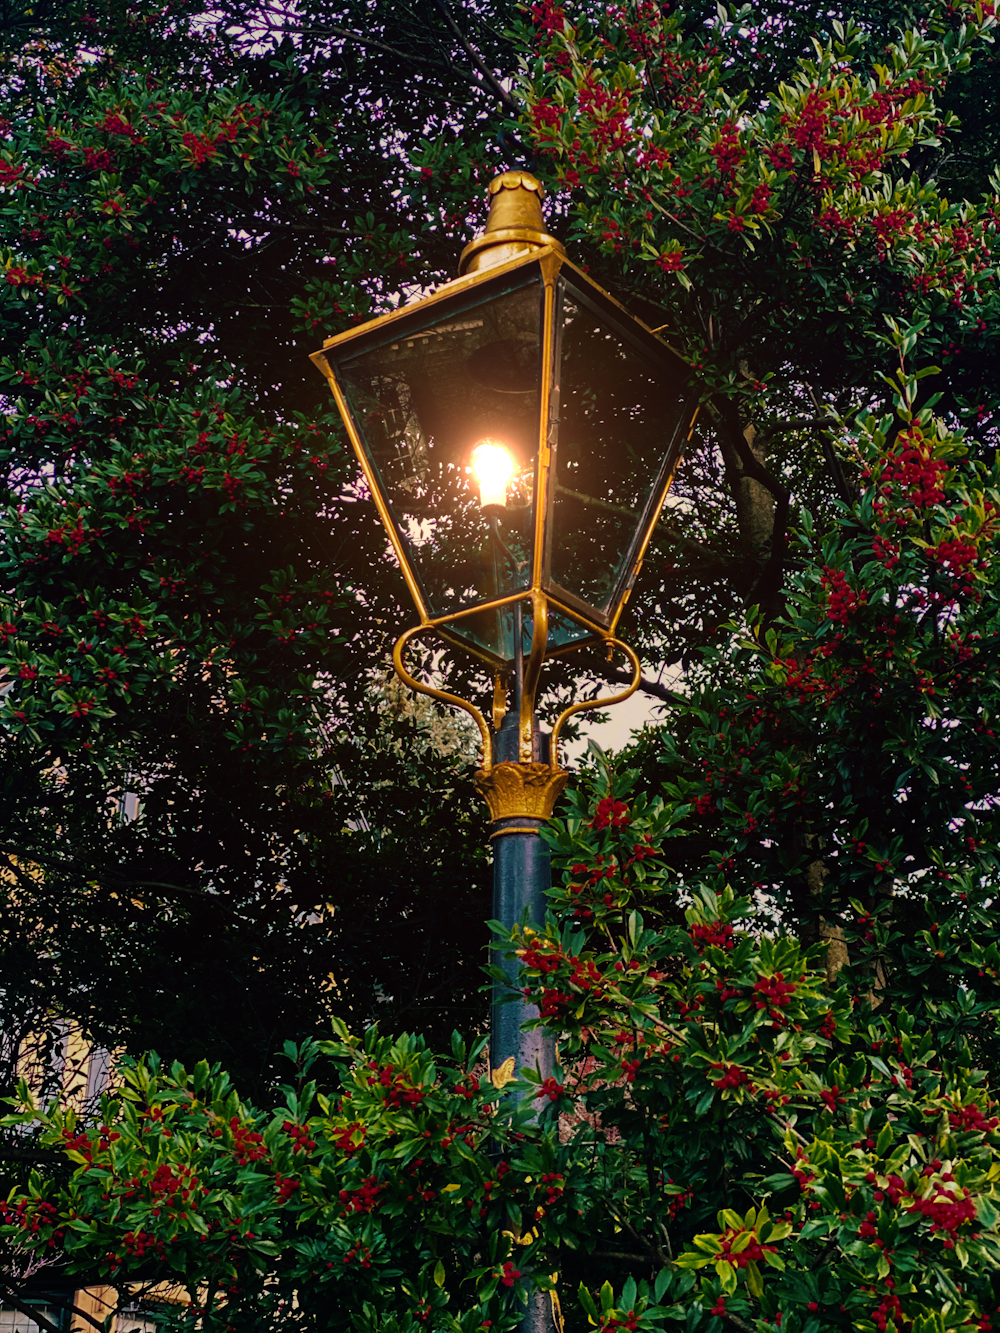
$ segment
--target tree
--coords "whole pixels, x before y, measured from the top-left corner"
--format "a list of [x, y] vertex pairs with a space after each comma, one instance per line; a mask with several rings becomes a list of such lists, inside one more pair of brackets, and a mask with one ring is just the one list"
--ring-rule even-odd
[[[948, 203], [938, 182], [956, 168], [936, 141], [948, 128], [947, 99], [960, 103], [988, 59], [989, 16], [969, 7], [925, 12], [891, 40], [883, 14], [859, 10], [828, 28], [827, 18], [796, 8], [785, 23], [650, 6], [575, 14], [540, 5], [527, 25], [481, 52], [490, 34], [478, 10], [443, 28], [471, 62], [475, 99], [505, 67], [504, 52], [536, 52], [522, 91], [534, 144], [580, 252], [652, 325], [666, 322], [708, 383], [705, 430], [648, 566], [651, 611], [634, 613], [633, 631], [653, 664], [679, 660], [691, 670], [677, 705], [676, 741], [654, 732], [633, 759], [652, 793], [668, 782], [663, 813], [619, 809], [620, 789], [603, 792], [589, 832], [579, 806], [565, 830], [568, 886], [554, 896], [555, 922], [539, 941], [514, 941], [573, 1062], [567, 1081], [621, 1138], [584, 1128], [560, 1145], [552, 1134], [530, 1135], [509, 1159], [514, 1203], [530, 1198], [541, 1172], [550, 1182], [554, 1229], [541, 1230], [523, 1270], [572, 1274], [571, 1238], [613, 1283], [597, 1320], [656, 1321], [637, 1303], [651, 1298], [663, 1317], [936, 1327], [989, 1318], [991, 1111], [974, 1070], [992, 1066], [983, 1031], [995, 1008], [981, 989], [996, 968], [986, 903], [995, 877], [995, 682], [989, 672], [997, 631], [991, 567], [996, 480], [982, 469], [993, 448], [996, 201]], [[186, 197], [204, 201], [225, 228], [232, 270], [247, 279], [239, 244], [297, 236], [296, 200], [332, 224], [348, 215], [335, 278], [317, 269], [293, 299], [315, 338], [391, 300], [386, 257], [403, 258], [400, 284], [427, 282], [454, 252], [451, 232], [475, 224], [467, 199], [498, 151], [478, 114], [424, 88], [436, 56], [418, 42], [411, 66], [376, 25], [300, 18], [335, 41], [304, 68], [292, 44], [281, 57], [303, 69], [301, 102], [267, 84], [266, 70], [226, 37], [205, 43], [212, 70], [246, 70], [211, 103], [182, 100], [161, 116], [163, 92], [102, 82], [86, 65], [72, 95], [105, 99], [60, 132], [50, 108], [4, 157], [19, 248], [7, 281], [18, 334], [55, 304], [51, 327], [60, 335], [51, 355], [39, 343], [11, 378], [46, 372], [51, 391], [105, 403], [78, 454], [66, 450], [65, 403], [12, 412], [10, 480], [25, 513], [10, 525], [12, 751], [25, 775], [11, 791], [12, 851], [39, 865], [48, 845], [36, 815], [84, 833], [75, 881], [51, 865], [46, 892], [95, 881], [143, 920], [149, 879], [209, 885], [249, 925], [235, 933], [248, 973], [277, 936], [279, 965], [246, 993], [280, 993], [301, 934], [277, 885], [291, 883], [296, 906], [337, 901], [348, 838], [323, 862], [327, 755], [317, 759], [310, 671], [335, 702], [357, 700], [357, 652], [391, 621], [391, 587], [357, 595], [347, 554], [371, 565], [382, 552], [356, 495], [339, 494], [337, 531], [345, 554], [338, 579], [312, 554], [332, 493], [337, 427], [317, 396], [302, 421], [303, 400], [291, 378], [279, 390], [256, 359], [262, 326], [242, 341], [234, 317], [225, 339], [180, 305], [123, 361], [99, 342], [115, 315], [98, 282], [91, 344], [81, 366], [30, 191], [50, 188], [48, 126], [123, 270], [123, 290], [143, 292], [148, 269], [114, 209], [149, 208], [154, 168], [173, 184], [152, 264], [168, 272], [195, 242]], [[507, 1214], [366, 1272], [373, 1320], [416, 1317], [413, 1296], [467, 1317], [505, 1319], [503, 1264], [515, 1262], [477, 1248]], [[57, 1210], [50, 1223], [27, 1201], [7, 1234], [83, 1240], [76, 1258], [89, 1278], [142, 1227], [166, 1247], [174, 1216], [152, 1226], [152, 1200], [92, 1200], [90, 1173], [37, 1186]], [[390, 1092], [366, 1104], [390, 1146], [361, 1159], [317, 1128], [332, 1178], [319, 1173], [308, 1224], [333, 1235], [329, 1211], [348, 1193], [393, 1172], [425, 1129], [408, 1122], [401, 1129]], [[370, 100], [388, 116], [385, 146], [354, 119], [306, 144], [294, 116], [327, 130], [319, 91], [350, 67], [344, 52], [365, 50]], [[314, 978], [359, 947], [369, 961], [370, 941], [315, 930], [316, 968], [302, 986], [302, 1017], [276, 1003], [270, 1027], [300, 1036], [318, 1010]], [[284, 1257], [269, 1273], [302, 1281], [298, 1240], [273, 1209], [281, 1118], [255, 1171], [261, 1210]], [[152, 754], [144, 774], [145, 823], [108, 829], [89, 815]], [[484, 1120], [462, 1166], [434, 1132], [441, 1180], [460, 1168], [475, 1209], [491, 1173]], [[155, 593], [145, 614], [122, 596], [113, 608], [92, 603], [149, 557]], [[673, 829], [676, 872], [638, 880], [623, 864]], [[137, 156], [136, 186], [86, 174], [87, 152]], [[211, 1036], [217, 1056], [233, 1029], [165, 1021], [171, 1055]], [[329, 160], [363, 163], [368, 212], [358, 222]], [[425, 1056], [376, 1046], [378, 1064], [434, 1087]], [[140, 355], [171, 374], [169, 403], [113, 376], [138, 376]], [[242, 1209], [242, 1185], [224, 1174], [240, 1164], [224, 1128], [218, 1206]], [[259, 195], [237, 212], [238, 154], [260, 157]], [[133, 652], [138, 710], [123, 713], [115, 647]], [[774, 1124], [806, 1155], [804, 1196], [775, 1145]], [[189, 1077], [184, 1073], [149, 1086], [188, 1115]], [[422, 1216], [396, 1198], [398, 1229], [385, 1243], [394, 1257]], [[462, 1056], [434, 1093], [437, 1119], [450, 1120]], [[217, 1273], [247, 1272], [243, 1240], [219, 1247]], [[185, 882], [146, 867], [177, 866], [173, 828], [186, 820]], [[193, 534], [213, 533], [208, 578], [189, 561]], [[794, 1230], [779, 1236], [757, 1211], [772, 1195]], [[128, 439], [101, 429], [130, 392]], [[123, 1031], [107, 991], [74, 985]], [[165, 943], [181, 919], [176, 890], [161, 913]], [[357, 858], [384, 922], [384, 888]], [[164, 330], [176, 331], [184, 353], [167, 366]], [[342, 1009], [369, 1014], [371, 995], [348, 993]], [[230, 809], [235, 830], [224, 857], [214, 850]], [[238, 1129], [271, 1119], [233, 1104]], [[351, 1082], [351, 1049], [325, 1049]], [[67, 663], [56, 625], [71, 643], [94, 644]], [[66, 572], [88, 563], [82, 603]], [[471, 1286], [462, 1288], [465, 1259], [485, 1254]], [[233, 763], [247, 776], [245, 806], [232, 790]], [[422, 875], [421, 893], [439, 893], [448, 874]], [[566, 1080], [544, 1091], [543, 1102], [564, 1107]], [[695, 1146], [722, 1145], [702, 1175]], [[684, 921], [679, 900], [657, 886], [696, 895]], [[749, 602], [751, 634], [728, 623]], [[204, 997], [204, 973], [194, 972], [185, 994]], [[803, 961], [816, 936], [838, 944]], [[110, 858], [134, 839], [136, 864]], [[703, 1254], [708, 1286], [688, 1281]], [[328, 881], [311, 883], [314, 866], [335, 865]], [[332, 657], [324, 623], [343, 638]], [[224, 733], [211, 748], [199, 741], [208, 728]]]
[[[779, 605], [791, 496], [811, 503], [852, 497], [852, 469], [831, 447], [812, 443], [837, 411], [886, 405], [886, 389], [872, 373], [873, 362], [892, 371], [887, 319], [912, 333], [905, 350], [948, 369], [934, 385], [946, 410], [978, 425], [985, 446], [994, 447], [996, 392], [993, 351], [995, 191], [977, 199], [947, 199], [948, 142], [958, 129], [947, 103], [950, 89], [975, 62], [981, 13], [927, 9], [921, 23], [895, 35], [880, 16], [850, 14], [805, 33], [735, 9], [704, 30], [693, 13], [644, 7], [570, 13], [555, 4], [538, 7], [539, 51], [527, 95], [535, 135], [561, 182], [576, 192], [573, 234], [597, 248], [610, 286], [628, 292], [701, 371], [709, 387], [710, 455], [699, 454], [679, 481], [689, 512], [672, 516], [681, 537], [699, 543], [673, 550], [675, 592], [644, 629], [657, 634], [668, 658], [684, 654], [675, 626], [693, 618], [695, 631], [714, 628], [715, 605], [701, 593], [707, 571], [773, 612]], [[718, 500], [724, 476], [735, 504], [728, 523]], [[699, 596], [692, 599], [687, 554], [694, 557]], [[787, 48], [802, 40], [807, 49], [789, 62]]]
[[[395, 236], [385, 227], [394, 185], [368, 127], [387, 86], [362, 97], [353, 50], [319, 50], [311, 64], [273, 41], [255, 52], [245, 26], [207, 30], [195, 5], [164, 10], [109, 4], [8, 13], [3, 133], [5, 457], [9, 513], [4, 550], [6, 709], [4, 843], [12, 874], [32, 881], [4, 899], [8, 937], [30, 943], [37, 962], [16, 986], [8, 970], [5, 1003], [11, 1013], [72, 1012], [104, 1043], [223, 1058], [244, 1087], [263, 1092], [282, 1040], [306, 1034], [332, 1006], [344, 1014], [407, 1011], [431, 1028], [442, 1008], [465, 1008], [470, 1025], [479, 1017], [477, 954], [486, 902], [480, 816], [459, 781], [472, 759], [429, 752], [416, 723], [378, 718], [369, 692], [396, 605], [397, 574], [371, 584], [386, 553], [348, 472], [332, 407], [306, 357], [318, 338], [307, 295], [329, 259], [339, 258], [344, 282], [382, 267]], [[408, 116], [451, 115], [437, 82], [413, 101], [404, 79]], [[367, 311], [377, 292], [356, 285], [339, 318]], [[349, 84], [354, 117], [335, 125]], [[122, 817], [132, 795], [139, 798], [139, 819]], [[343, 160], [352, 161], [351, 191], [343, 190]]]
[[[303, 356], [319, 338], [448, 273], [460, 241], [482, 215], [477, 187], [531, 140], [580, 255], [658, 325], [666, 320], [712, 386], [706, 430], [677, 488], [680, 500], [646, 570], [662, 581], [632, 625], [655, 669], [691, 655], [746, 600], [778, 608], [789, 493], [802, 494], [826, 529], [832, 496], [853, 484], [824, 427], [831, 406], [878, 399], [864, 347], [888, 312], [948, 360], [949, 408], [976, 400], [988, 443], [992, 416], [988, 209], [942, 202], [932, 177], [956, 164], [934, 141], [986, 59], [978, 27], [927, 9], [928, 34], [892, 45], [885, 72], [865, 87], [866, 51], [892, 38], [884, 14], [861, 7], [840, 37], [806, 5], [776, 24], [647, 9], [565, 17], [542, 5], [532, 22], [442, 3], [428, 16], [389, 8], [281, 12], [231, 4], [210, 30], [191, 7], [153, 13], [122, 6], [9, 9], [4, 184], [9, 487], [12, 512], [5, 551], [8, 655], [6, 849], [21, 865], [45, 866], [45, 918], [58, 942], [71, 930], [103, 943], [86, 954], [59, 948], [50, 999], [74, 1003], [103, 1039], [219, 1054], [241, 1079], [265, 1077], [279, 1032], [309, 1030], [320, 978], [335, 973], [343, 1013], [371, 1014], [377, 992], [427, 1019], [450, 1003], [478, 1013], [470, 949], [485, 890], [467, 874], [480, 819], [470, 803], [411, 800], [405, 809], [445, 808], [429, 851], [405, 844], [387, 876], [389, 846], [341, 833], [372, 791], [354, 745], [334, 755], [326, 738], [358, 725], [374, 641], [387, 648], [400, 603], [397, 577], [371, 582], [385, 548], [352, 484], [332, 411]], [[441, 872], [422, 883], [423, 959], [372, 946], [371, 930], [398, 933], [386, 887], [421, 914], [407, 867], [427, 855]], [[346, 884], [372, 905], [360, 935], [341, 911], [335, 946], [314, 917]], [[423, 963], [458, 884], [466, 906], [431, 990], [423, 990]], [[524, 126], [506, 76], [534, 54]], [[186, 941], [233, 941], [220, 993], [215, 961]], [[127, 791], [142, 795], [142, 819], [127, 824], [116, 814]], [[235, 1051], [232, 1014], [260, 1015]], [[801, 421], [818, 422], [824, 453], [803, 444]], [[29, 933], [17, 901], [9, 902], [12, 934]], [[349, 961], [391, 958], [384, 977]], [[551, 677], [557, 696], [573, 687], [568, 666]], [[189, 1002], [163, 1004], [182, 975]], [[781, 77], [787, 106], [765, 101]]]

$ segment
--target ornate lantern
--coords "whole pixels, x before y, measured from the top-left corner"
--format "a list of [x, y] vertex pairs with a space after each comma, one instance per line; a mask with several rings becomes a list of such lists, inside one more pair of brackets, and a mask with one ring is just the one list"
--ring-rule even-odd
[[[408, 685], [470, 712], [481, 732], [484, 760], [480, 783], [495, 818], [508, 814], [546, 818], [565, 780], [558, 763], [558, 733], [571, 713], [626, 699], [639, 684], [639, 659], [614, 636], [697, 412], [697, 388], [687, 364], [565, 257], [564, 247], [543, 229], [540, 183], [517, 170], [492, 180], [488, 230], [463, 251], [458, 279], [380, 318], [329, 339], [312, 358], [328, 380], [420, 618], [395, 644], [394, 667]], [[598, 642], [625, 653], [634, 671], [630, 688], [612, 697], [574, 704], [556, 720], [548, 753], [535, 723], [534, 708], [543, 661]], [[406, 644], [428, 631], [485, 663], [495, 675], [493, 720], [501, 745], [476, 705], [414, 679], [404, 664]]]

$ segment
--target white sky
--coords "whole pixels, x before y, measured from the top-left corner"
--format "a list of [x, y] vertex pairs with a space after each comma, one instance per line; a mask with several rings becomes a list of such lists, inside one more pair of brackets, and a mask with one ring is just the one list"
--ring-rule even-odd
[[662, 702], [638, 692], [627, 700], [606, 710], [609, 721], [597, 724], [588, 713], [583, 713], [577, 717], [581, 730], [581, 738], [576, 742], [560, 746], [562, 760], [575, 762], [582, 756], [589, 740], [594, 739], [604, 750], [618, 750], [628, 743], [633, 730], [639, 729], [648, 722], [661, 722], [669, 718], [669, 710], [661, 712]]

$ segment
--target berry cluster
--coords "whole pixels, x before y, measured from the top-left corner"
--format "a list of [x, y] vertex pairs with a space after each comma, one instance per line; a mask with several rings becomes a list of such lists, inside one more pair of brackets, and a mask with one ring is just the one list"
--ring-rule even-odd
[[721, 921], [703, 923], [694, 923], [687, 932], [701, 954], [708, 947], [714, 947], [727, 951], [731, 951], [734, 945], [734, 933], [732, 925], [728, 922]]
[[763, 1245], [754, 1231], [750, 1233], [751, 1239], [746, 1241], [747, 1229], [743, 1227], [730, 1227], [721, 1235], [717, 1255], [718, 1260], [728, 1262], [738, 1269], [746, 1268], [750, 1263], [760, 1262], [766, 1253], [775, 1253], [776, 1247], [772, 1245]]
[[781, 1011], [789, 1006], [796, 991], [796, 983], [785, 980], [783, 973], [779, 971], [772, 976], [759, 978], [753, 987], [754, 1003], [757, 1011], [766, 1011], [772, 1020], [773, 1026], [784, 1026], [785, 1016]]
[[733, 1088], [737, 1088], [744, 1085], [750, 1085], [750, 1078], [746, 1071], [735, 1064], [727, 1064], [723, 1062], [713, 1062], [709, 1068], [716, 1071], [722, 1071], [718, 1078], [711, 1080], [715, 1088], [722, 1090]]
[[407, 1074], [391, 1065], [380, 1067], [376, 1062], [370, 1062], [368, 1068], [374, 1071], [367, 1081], [369, 1086], [384, 1088], [387, 1105], [396, 1108], [403, 1106], [416, 1107], [426, 1098], [426, 1090], [415, 1087]]
[[265, 1159], [268, 1155], [268, 1151], [264, 1143], [263, 1135], [247, 1126], [240, 1125], [237, 1118], [233, 1117], [230, 1122], [233, 1141], [233, 1151], [239, 1165], [246, 1165], [251, 1162]]
[[370, 1213], [377, 1208], [379, 1201], [379, 1196], [385, 1188], [385, 1183], [378, 1181], [376, 1177], [370, 1176], [363, 1179], [360, 1185], [353, 1190], [339, 1190], [339, 1199], [344, 1206], [340, 1215], [345, 1216], [351, 1213]]

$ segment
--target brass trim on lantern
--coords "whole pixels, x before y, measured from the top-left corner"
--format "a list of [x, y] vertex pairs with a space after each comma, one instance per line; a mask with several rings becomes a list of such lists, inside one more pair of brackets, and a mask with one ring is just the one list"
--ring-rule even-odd
[[551, 592], [538, 589], [529, 589], [477, 604], [472, 607], [427, 618], [423, 623], [425, 628], [433, 629], [447, 643], [462, 650], [495, 670], [509, 667], [508, 661], [449, 632], [450, 623], [508, 606], [518, 601], [531, 601], [535, 594], [540, 594], [546, 605], [546, 613], [550, 605], [589, 631], [586, 636], [559, 647], [546, 648], [545, 660], [553, 659], [582, 648], [602, 643], [607, 639], [608, 627], [598, 625]]
[[507, 711], [508, 703], [508, 692], [501, 676], [497, 674], [494, 680], [494, 687], [491, 711], [491, 720], [495, 731], [499, 730]]
[[544, 594], [536, 588], [531, 591], [532, 623], [532, 641], [528, 658], [524, 665], [520, 704], [519, 724], [519, 757], [522, 763], [530, 763], [534, 758], [534, 712], [540, 676], [546, 653], [548, 632], [548, 604]]
[[494, 177], [489, 184], [490, 213], [484, 234], [476, 238], [465, 247], [459, 260], [459, 273], [478, 272], [493, 268], [523, 253], [549, 244], [565, 255], [562, 243], [545, 231], [541, 205], [545, 190], [539, 180], [524, 170], [513, 170]]
[[550, 435], [550, 409], [553, 379], [555, 286], [558, 269], [551, 269], [544, 276], [544, 290], [542, 318], [541, 376], [539, 402], [539, 425], [534, 504], [534, 525], [531, 579], [532, 590], [540, 588], [547, 579], [543, 547], [551, 462]]
[[432, 292], [416, 301], [401, 305], [389, 311], [325, 339], [321, 349], [309, 355], [321, 372], [328, 375], [322, 364], [326, 352], [337, 349], [340, 345], [354, 341], [377, 329], [381, 329], [410, 316], [417, 309], [424, 310], [478, 286], [486, 280], [494, 280], [538, 260], [540, 250], [554, 250], [560, 243], [556, 242], [516, 256], [487, 270], [470, 273], [442, 284]]
[[[327, 379], [380, 520], [387, 534], [421, 621], [398, 638], [391, 657], [399, 678], [410, 688], [466, 712], [475, 720], [483, 744], [483, 766], [476, 780], [494, 818], [549, 818], [568, 777], [558, 764], [558, 740], [565, 722], [576, 713], [620, 703], [637, 691], [642, 669], [636, 653], [614, 635], [660, 518], [684, 448], [694, 429], [697, 409], [690, 415], [697, 389], [676, 350], [567, 258], [563, 244], [544, 230], [541, 183], [525, 171], [511, 171], [497, 177], [489, 185], [490, 215], [485, 232], [464, 248], [458, 277], [430, 294], [327, 339], [311, 359]], [[478, 287], [496, 282], [513, 292], [540, 282], [541, 333], [532, 561], [526, 587], [461, 609], [432, 615], [429, 601], [374, 464], [368, 457], [362, 428], [337, 380], [337, 356], [392, 335], [395, 325], [459, 297], [461, 306]], [[688, 422], [679, 416], [656, 475], [661, 494], [643, 504], [631, 542], [621, 554], [605, 609], [591, 606], [551, 581], [550, 548], [553, 535], [546, 525], [551, 512], [560, 409], [556, 365], [561, 339], [556, 324], [564, 291], [571, 292], [599, 318], [618, 320], [620, 336], [642, 356], [657, 361], [651, 343], [666, 351], [662, 368], [667, 375], [671, 356], [678, 364], [679, 404]], [[526, 653], [518, 721], [518, 763], [493, 764], [492, 734], [484, 714], [471, 702], [416, 680], [404, 665], [404, 653], [411, 638], [430, 628], [444, 644], [462, 649], [494, 672], [509, 673], [512, 663], [462, 631], [465, 620], [518, 603], [529, 603], [532, 616], [531, 644]], [[634, 670], [631, 685], [625, 691], [570, 706], [560, 714], [552, 731], [550, 763], [539, 763], [535, 756], [534, 709], [544, 662], [601, 643], [623, 652]], [[566, 617], [584, 632], [570, 643], [549, 645], [549, 619]], [[495, 726], [507, 710], [500, 676], [494, 686], [492, 714]]]
[[549, 264], [543, 272], [544, 286], [542, 321], [541, 375], [539, 402], [540, 409], [534, 507], [534, 529], [531, 578], [532, 638], [529, 656], [525, 665], [519, 717], [519, 757], [523, 764], [534, 759], [534, 712], [538, 683], [547, 648], [548, 632], [548, 602], [541, 589], [546, 577], [543, 553], [551, 455], [549, 441], [551, 392], [553, 383], [555, 284], [561, 264]]
[[532, 588], [522, 588], [520, 590], [477, 603], [472, 606], [427, 617], [424, 623], [430, 628], [447, 627], [449, 622], [475, 616], [486, 610], [498, 609], [520, 600], [530, 599]]
[[551, 734], [551, 763], [554, 771], [558, 768], [558, 747], [559, 735], [565, 722], [576, 713], [613, 705], [622, 702], [636, 692], [641, 681], [641, 663], [635, 651], [628, 645], [612, 636], [608, 636], [606, 640], [609, 648], [618, 648], [627, 656], [633, 668], [633, 678], [629, 687], [620, 693], [574, 704], [570, 706], [561, 713], [553, 726]]
[[388, 507], [382, 495], [378, 481], [369, 465], [362, 442], [354, 425], [353, 418], [340, 387], [324, 358], [320, 367], [324, 370], [356, 456], [361, 466], [370, 493], [382, 523], [388, 534], [409, 591], [423, 623], [428, 619], [427, 608], [419, 584], [413, 574], [406, 552], [398, 535]]
[[472, 716], [479, 729], [483, 747], [483, 758], [484, 770], [488, 772], [492, 769], [492, 739], [489, 727], [483, 715], [475, 705], [454, 694], [431, 687], [419, 681], [408, 672], [404, 664], [402, 654], [409, 640], [428, 626], [418, 625], [404, 632], [395, 643], [392, 655], [394, 667], [401, 680], [416, 692], [423, 693], [463, 710]]
[[515, 764], [505, 761], [479, 771], [475, 776], [476, 787], [487, 804], [493, 821], [506, 818], [533, 818], [547, 820], [551, 818], [555, 805], [564, 790], [569, 778], [568, 772], [545, 763], [537, 762]]
[[[484, 271], [479, 270], [442, 284], [432, 292], [416, 301], [405, 304], [325, 339], [322, 349], [309, 355], [322, 374], [329, 375], [321, 363], [326, 352], [362, 336], [375, 329], [384, 327], [411, 314], [415, 308], [427, 308], [473, 287], [484, 281]], [[532, 262], [542, 262], [543, 268], [552, 260], [574, 272], [589, 287], [596, 291], [630, 321], [636, 324], [679, 359], [684, 359], [660, 334], [635, 315], [580, 267], [567, 257], [560, 241], [550, 237], [537, 248], [507, 260], [501, 265], [485, 270], [491, 280]]]
[[637, 324], [647, 333], [654, 337], [657, 343], [664, 347], [680, 360], [684, 362], [684, 357], [669, 343], [662, 337], [659, 329], [654, 330], [640, 318], [632, 313], [627, 307], [599, 284], [583, 269], [567, 257], [562, 262], [564, 266], [572, 271], [583, 280], [585, 287], [595, 290], [624, 316], [627, 322]]
[[[659, 502], [654, 511], [638, 545], [637, 558], [634, 565], [630, 582], [611, 619], [610, 629], [612, 636], [631, 594], [631, 590], [642, 564], [656, 528], [660, 521], [665, 503], [684, 455], [684, 445], [678, 450], [671, 469], [666, 479]], [[699, 403], [695, 408], [684, 444], [686, 445], [691, 439], [700, 409]]]
[[[563, 244], [545, 231], [529, 227], [512, 227], [490, 231], [470, 242], [462, 252], [459, 265], [459, 273], [464, 276], [470, 273], [481, 273], [494, 266], [482, 263], [492, 249], [515, 252], [495, 262], [496, 267], [541, 246], [549, 246], [565, 255]], [[473, 269], [472, 264], [478, 258], [481, 265]]]

